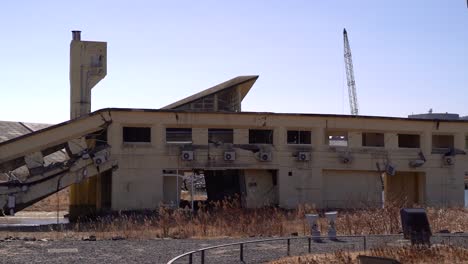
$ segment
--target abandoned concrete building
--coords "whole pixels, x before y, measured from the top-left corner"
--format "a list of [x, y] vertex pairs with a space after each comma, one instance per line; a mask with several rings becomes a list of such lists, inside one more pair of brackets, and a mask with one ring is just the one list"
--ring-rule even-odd
[[[34, 180], [10, 181], [0, 184], [0, 206], [4, 211], [13, 213], [36, 201], [72, 184], [70, 213], [79, 214], [86, 210], [96, 211], [153, 209], [161, 205], [176, 206], [180, 204], [183, 177], [190, 173], [204, 176], [208, 201], [238, 195], [243, 207], [279, 206], [285, 208], [293, 208], [300, 204], [309, 204], [321, 208], [340, 208], [378, 206], [390, 199], [401, 198], [408, 202], [436, 206], [464, 206], [464, 176], [468, 174], [468, 121], [414, 118], [257, 112], [242, 112], [241, 103], [259, 76], [240, 76], [191, 96], [160, 109], [103, 109], [90, 113], [91, 89], [106, 73], [105, 42], [83, 42], [75, 31], [71, 49], [71, 120], [16, 137], [5, 138], [0, 144], [0, 172], [12, 177], [20, 167]], [[47, 156], [62, 151], [63, 162], [47, 164]], [[74, 74], [75, 69], [84, 68], [93, 74]], [[82, 82], [83, 75], [94, 80]], [[76, 55], [75, 45], [82, 50]]]

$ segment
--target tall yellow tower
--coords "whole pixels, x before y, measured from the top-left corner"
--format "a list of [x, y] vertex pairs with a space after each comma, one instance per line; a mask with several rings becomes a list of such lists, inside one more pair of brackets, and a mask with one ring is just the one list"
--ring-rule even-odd
[[[70, 44], [70, 118], [75, 119], [88, 114], [91, 110], [91, 89], [101, 80], [107, 75], [107, 42], [85, 41], [81, 41], [81, 31], [72, 31], [72, 40]], [[75, 218], [81, 215], [92, 213], [96, 211], [96, 190], [97, 192], [96, 176], [71, 186], [70, 195], [70, 217]]]

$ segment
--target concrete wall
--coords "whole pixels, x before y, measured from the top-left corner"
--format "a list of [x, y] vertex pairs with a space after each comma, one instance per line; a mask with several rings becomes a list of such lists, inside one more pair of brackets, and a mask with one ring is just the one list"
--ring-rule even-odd
[[[468, 132], [468, 122], [418, 121], [411, 120], [334, 116], [302, 115], [290, 115], [263, 113], [189, 113], [179, 112], [113, 111], [112, 116], [113, 122], [109, 129], [108, 140], [112, 147], [112, 156], [119, 161], [119, 169], [114, 173], [112, 183], [112, 208], [117, 210], [151, 208], [156, 208], [164, 199], [163, 180], [162, 169], [242, 169], [247, 171], [247, 178], [258, 180], [257, 189], [265, 190], [272, 186], [263, 170], [277, 170], [277, 202], [281, 207], [290, 208], [300, 203], [314, 204], [318, 207], [338, 206], [341, 202], [331, 202], [345, 199], [343, 192], [360, 198], [366, 192], [366, 201], [376, 201], [376, 184], [371, 175], [378, 175], [378, 168], [383, 169], [388, 162], [394, 165], [398, 171], [413, 172], [420, 172], [425, 175], [424, 190], [427, 205], [447, 206], [451, 205], [462, 206], [464, 202], [463, 183], [464, 173], [468, 171], [467, 155], [457, 155], [453, 166], [445, 166], [442, 161], [442, 154], [432, 153], [432, 134], [447, 134], [455, 136], [455, 147], [461, 150], [465, 150], [465, 137]], [[272, 153], [272, 160], [267, 162], [258, 161], [257, 154], [247, 148], [249, 139], [249, 129], [274, 129], [274, 144], [253, 146]], [[122, 130], [123, 126], [140, 126], [151, 127], [151, 143], [124, 143], [122, 139]], [[193, 144], [187, 145], [165, 143], [165, 131], [167, 127], [193, 128]], [[216, 145], [208, 143], [207, 128], [234, 128], [234, 144]], [[287, 130], [305, 130], [312, 131], [312, 145], [287, 145]], [[327, 131], [344, 131], [348, 133], [348, 147], [331, 147], [326, 144]], [[362, 132], [373, 132], [384, 133], [385, 147], [362, 147]], [[415, 134], [420, 135], [421, 149], [398, 148], [398, 133]], [[428, 161], [422, 166], [417, 168], [411, 168], [408, 164], [410, 160], [417, 159], [421, 150]], [[195, 151], [194, 161], [181, 161], [180, 154], [182, 149]], [[311, 152], [311, 161], [297, 161], [297, 151]], [[235, 161], [224, 161], [223, 154], [225, 150], [234, 150], [237, 156]], [[249, 199], [247, 205], [255, 207], [263, 203], [261, 198]], [[353, 160], [349, 163], [342, 163], [340, 158], [344, 155], [348, 155]], [[252, 189], [246, 197], [259, 197]], [[345, 206], [353, 206], [363, 201], [359, 200]], [[333, 200], [333, 193], [337, 194]]]

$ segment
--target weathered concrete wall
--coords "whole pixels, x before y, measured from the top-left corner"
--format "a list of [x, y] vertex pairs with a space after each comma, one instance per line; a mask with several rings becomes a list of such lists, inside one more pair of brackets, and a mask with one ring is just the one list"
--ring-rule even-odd
[[[114, 173], [113, 180], [112, 209], [131, 209], [156, 208], [164, 199], [162, 169], [222, 169], [265, 170], [277, 170], [277, 202], [282, 207], [291, 208], [300, 203], [314, 204], [318, 207], [333, 206], [341, 206], [349, 193], [353, 197], [367, 197], [346, 205], [353, 206], [365, 202], [375, 202], [381, 198], [376, 196], [381, 190], [374, 179], [379, 175], [378, 168], [384, 169], [385, 164], [389, 162], [395, 166], [397, 171], [420, 172], [425, 175], [421, 200], [430, 205], [447, 206], [451, 205], [462, 206], [464, 202], [463, 195], [463, 176], [468, 170], [468, 160], [466, 155], [457, 155], [453, 166], [443, 165], [442, 154], [432, 154], [432, 134], [447, 134], [455, 136], [455, 147], [461, 150], [465, 149], [465, 137], [468, 133], [468, 123], [456, 122], [417, 121], [411, 120], [334, 116], [302, 115], [290, 115], [263, 113], [192, 113], [176, 112], [114, 111], [112, 115], [113, 123], [109, 129], [108, 141], [112, 146], [112, 155], [119, 160], [119, 169]], [[274, 129], [274, 143], [270, 145], [258, 145], [259, 149], [272, 152], [272, 160], [267, 162], [259, 161], [254, 152], [246, 149], [244, 145], [249, 143], [249, 129]], [[138, 126], [151, 127], [151, 143], [123, 143], [121, 129], [125, 126]], [[165, 131], [167, 127], [193, 128], [193, 145], [167, 144], [165, 140]], [[234, 145], [230, 144], [218, 145], [208, 144], [208, 128], [234, 128]], [[312, 131], [311, 145], [287, 144], [287, 130], [303, 130]], [[362, 132], [372, 132], [385, 133], [385, 147], [362, 147]], [[348, 136], [348, 147], [333, 147], [326, 145], [326, 136], [328, 131], [346, 131]], [[398, 148], [398, 133], [415, 134], [420, 135], [421, 148], [416, 149]], [[428, 161], [422, 166], [415, 169], [409, 166], [409, 161], [417, 159], [421, 150]], [[180, 157], [181, 148], [194, 150], [195, 157], [194, 161], [182, 161]], [[311, 152], [311, 161], [297, 161], [297, 151]], [[236, 161], [224, 161], [223, 152], [232, 149], [236, 152]], [[342, 163], [340, 158], [345, 153], [351, 157], [351, 163]], [[255, 207], [262, 201], [248, 199], [248, 205]], [[267, 189], [270, 183], [262, 182], [262, 189]], [[264, 179], [257, 174], [257, 179]], [[333, 170], [335, 176], [330, 176]]]

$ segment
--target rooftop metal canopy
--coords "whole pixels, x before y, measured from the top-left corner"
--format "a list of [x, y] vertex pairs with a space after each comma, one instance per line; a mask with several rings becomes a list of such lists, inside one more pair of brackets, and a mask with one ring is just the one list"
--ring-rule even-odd
[[189, 110], [193, 111], [216, 112], [220, 111], [227, 112], [241, 112], [241, 103], [243, 99], [247, 94], [255, 82], [258, 78], [257, 74], [250, 76], [239, 76], [193, 95], [178, 101], [160, 109], [171, 110]]

